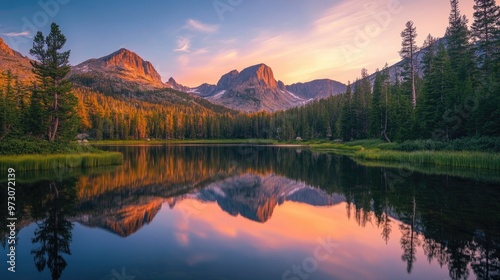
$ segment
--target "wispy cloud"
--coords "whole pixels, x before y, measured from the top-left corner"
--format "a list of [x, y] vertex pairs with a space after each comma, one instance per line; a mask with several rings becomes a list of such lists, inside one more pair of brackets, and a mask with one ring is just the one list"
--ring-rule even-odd
[[217, 32], [220, 26], [218, 25], [214, 25], [203, 23], [199, 21], [192, 19], [188, 19], [186, 24], [185, 27], [186, 28], [195, 31], [206, 33], [212, 33]]
[[31, 36], [31, 35], [29, 31], [25, 31], [23, 32], [16, 32], [2, 33], [2, 35], [10, 37], [27, 37]]
[[184, 52], [189, 53], [190, 51], [191, 43], [189, 39], [185, 37], [178, 37], [177, 40], [177, 48], [172, 51], [177, 52]]

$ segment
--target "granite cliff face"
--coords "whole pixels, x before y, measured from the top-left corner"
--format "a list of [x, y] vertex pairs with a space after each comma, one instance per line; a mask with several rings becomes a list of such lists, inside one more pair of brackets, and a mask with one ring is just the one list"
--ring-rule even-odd
[[110, 55], [103, 58], [99, 61], [108, 69], [112, 70], [116, 70], [124, 72], [129, 72], [131, 76], [139, 79], [143, 79], [149, 81], [152, 83], [162, 84], [161, 78], [151, 63], [147, 61], [145, 61], [139, 56], [137, 54], [126, 49], [120, 49], [120, 50]]

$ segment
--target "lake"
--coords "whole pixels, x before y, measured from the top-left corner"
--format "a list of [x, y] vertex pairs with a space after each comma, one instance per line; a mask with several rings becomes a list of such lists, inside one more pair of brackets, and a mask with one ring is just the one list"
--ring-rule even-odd
[[[179, 145], [175, 146], [145, 146], [103, 147], [103, 149], [124, 152], [124, 162], [122, 166], [82, 170], [58, 168], [47, 172], [16, 173], [16, 212], [17, 222], [16, 273], [8, 272], [7, 220], [2, 218], [2, 262], [1, 279], [90, 279], [117, 280], [168, 279], [288, 279], [293, 280], [316, 279], [500, 279], [500, 186], [495, 177], [479, 176], [470, 179], [460, 175], [468, 173], [455, 170], [448, 175], [439, 175], [435, 172], [419, 172], [406, 168], [364, 167], [343, 156], [315, 153], [301, 147]], [[7, 174], [4, 170], [0, 207], [2, 215], [7, 218]]]

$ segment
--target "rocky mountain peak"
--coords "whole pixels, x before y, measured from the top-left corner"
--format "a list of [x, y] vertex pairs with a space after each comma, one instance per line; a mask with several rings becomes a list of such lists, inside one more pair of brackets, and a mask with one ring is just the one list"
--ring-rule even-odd
[[[10, 48], [1, 37], [0, 40], [0, 72], [7, 71], [5, 70], [10, 69], [13, 75], [17, 77], [20, 82], [26, 84], [32, 84], [30, 83], [36, 79], [32, 71], [31, 60], [18, 52]], [[0, 84], [2, 84], [1, 80]]]
[[[83, 76], [86, 82], [85, 86], [99, 90], [103, 80], [107, 80], [113, 91], [126, 91], [149, 90], [165, 88], [170, 86], [161, 82], [161, 77], [150, 62], [144, 60], [137, 54], [129, 50], [123, 48], [106, 56], [96, 59], [90, 59], [72, 68], [72, 72], [70, 75], [76, 82], [80, 81], [79, 76]], [[93, 80], [89, 83], [89, 77]]]
[[184, 92], [190, 92], [191, 89], [188, 87], [178, 83], [173, 77], [170, 77], [167, 83], [165, 84], [169, 87], [175, 90], [181, 91]]
[[149, 80], [156, 82], [161, 82], [161, 77], [150, 62], [143, 60], [140, 56], [133, 52], [124, 48], [123, 48], [111, 54], [100, 59], [103, 63], [104, 62], [106, 67], [117, 68], [123, 70], [127, 70], [132, 72]]
[[268, 66], [262, 63], [257, 65], [252, 66], [245, 69], [240, 73], [240, 78], [243, 80], [255, 82], [257, 83], [256, 85], [262, 86], [270, 88], [277, 88], [277, 82], [274, 76], [272, 69]]
[[239, 73], [237, 70], [233, 70], [228, 73], [222, 76], [217, 85], [217, 88], [221, 89], [225, 89], [231, 87], [234, 83], [235, 79], [238, 77]]
[[21, 54], [15, 51], [8, 46], [0, 36], [0, 54], [11, 56], [16, 56], [23, 57]]

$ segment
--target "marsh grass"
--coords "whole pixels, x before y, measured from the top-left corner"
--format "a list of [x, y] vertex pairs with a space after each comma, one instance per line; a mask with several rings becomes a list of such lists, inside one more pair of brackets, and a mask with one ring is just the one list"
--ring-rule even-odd
[[311, 149], [316, 152], [329, 152], [349, 156], [353, 158], [367, 161], [394, 162], [423, 165], [447, 166], [480, 169], [500, 170], [500, 153], [488, 152], [466, 151], [430, 150], [408, 151], [404, 151], [392, 150], [399, 144], [393, 143], [384, 143], [379, 140], [364, 140], [345, 143], [332, 143], [314, 144], [310, 145]]
[[[394, 169], [401, 169], [428, 175], [445, 175], [467, 179], [479, 180], [480, 181], [492, 183], [500, 183], [500, 173], [495, 170], [485, 169], [478, 169], [458, 167], [438, 165], [426, 165], [411, 163], [405, 163], [384, 161], [364, 160], [357, 158], [352, 158], [357, 164], [369, 167], [374, 167]], [[394, 172], [398, 175], [398, 170]]]
[[394, 151], [375, 149], [368, 149], [355, 152], [353, 157], [365, 160], [386, 161], [394, 161], [419, 164], [431, 164], [435, 165], [483, 169], [500, 170], [500, 154], [491, 153], [460, 151], [422, 151], [408, 152]]
[[100, 153], [63, 154], [27, 155], [22, 155], [0, 156], [0, 170], [5, 170], [9, 168], [13, 168], [17, 171], [25, 171], [44, 170], [66, 168], [93, 168], [103, 166], [109, 166], [122, 164], [123, 156], [121, 153], [113, 152], [102, 152]]

